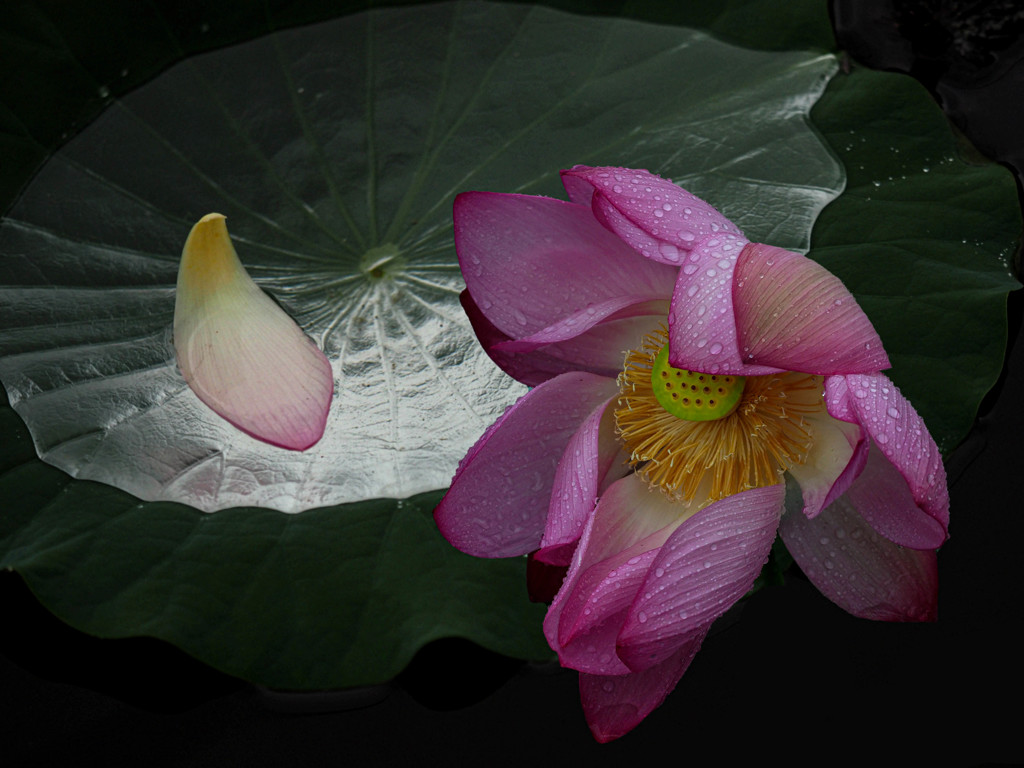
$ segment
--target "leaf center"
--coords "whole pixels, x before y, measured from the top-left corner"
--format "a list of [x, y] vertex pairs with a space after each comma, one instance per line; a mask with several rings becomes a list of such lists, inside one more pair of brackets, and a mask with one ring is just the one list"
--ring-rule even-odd
[[392, 243], [387, 243], [368, 249], [360, 259], [360, 270], [369, 280], [380, 280], [394, 276], [402, 271], [406, 264], [398, 246]]

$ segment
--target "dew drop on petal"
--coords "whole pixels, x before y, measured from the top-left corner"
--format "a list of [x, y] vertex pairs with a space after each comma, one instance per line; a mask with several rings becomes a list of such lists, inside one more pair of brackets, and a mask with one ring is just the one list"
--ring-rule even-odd
[[662, 256], [671, 261], [675, 262], [679, 260], [680, 256], [678, 248], [670, 243], [661, 243], [659, 246], [659, 251]]

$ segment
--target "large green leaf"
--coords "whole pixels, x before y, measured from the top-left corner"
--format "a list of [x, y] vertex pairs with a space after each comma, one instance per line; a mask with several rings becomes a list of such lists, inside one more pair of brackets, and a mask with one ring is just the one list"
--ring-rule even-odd
[[[459, 460], [480, 434], [525, 389], [502, 374], [480, 349], [457, 300], [463, 285], [452, 245], [450, 208], [456, 192], [469, 188], [559, 194], [558, 169], [580, 163], [649, 167], [716, 201], [741, 226], [783, 246], [806, 249], [814, 216], [842, 187], [842, 170], [806, 124], [806, 115], [836, 65], [833, 56], [766, 52], [727, 46], [695, 30], [575, 16], [539, 7], [448, 3], [360, 14], [272, 35], [188, 60], [119, 100], [47, 161], [0, 228], [0, 251], [7, 282], [0, 310], [0, 375], [42, 458], [76, 477], [107, 482], [146, 499], [181, 501], [205, 510], [255, 504], [290, 512], [384, 496], [398, 498], [446, 486]], [[191, 224], [210, 210], [224, 213], [248, 270], [284, 304], [333, 361], [338, 385], [325, 435], [314, 449], [300, 454], [263, 444], [231, 427], [198, 401], [176, 369], [170, 334], [177, 255]]]
[[[22, 405], [41, 393], [25, 382], [74, 383], [68, 403], [84, 403], [88, 379], [100, 383], [174, 374], [165, 333], [175, 256], [193, 218], [225, 204], [244, 261], [329, 348], [330, 334], [305, 301], [346, 309], [281, 255], [314, 256], [321, 280], [349, 279], [415, 291], [416, 259], [451, 259], [448, 213], [452, 194], [467, 187], [558, 195], [556, 169], [578, 162], [639, 164], [670, 176], [722, 208], [755, 239], [805, 250], [813, 218], [843, 184], [837, 165], [805, 125], [805, 116], [834, 66], [824, 8], [806, 1], [780, 16], [769, 1], [684, 4], [658, 21], [682, 21], [775, 53], [723, 46], [692, 30], [569, 16], [542, 9], [478, 4], [373, 12], [192, 59], [141, 89], [116, 100], [98, 122], [54, 156], [5, 226], [20, 278], [4, 300], [37, 290], [34, 320], [4, 319], [3, 352], [51, 366], [37, 379], [6, 357], [3, 371], [22, 371], [15, 394]], [[472, 560], [455, 552], [438, 536], [428, 516], [437, 492], [402, 500], [369, 500], [290, 515], [251, 507], [208, 514], [169, 502], [148, 502], [101, 484], [73, 479], [35, 459], [30, 437], [13, 410], [0, 407], [0, 499], [0, 565], [18, 570], [49, 609], [82, 629], [101, 635], [151, 634], [172, 641], [207, 662], [245, 678], [282, 688], [318, 688], [373, 682], [392, 676], [418, 647], [436, 636], [461, 635], [509, 655], [533, 657], [547, 653], [539, 630], [541, 609], [525, 601], [522, 562]], [[849, 175], [849, 190], [824, 211], [814, 231], [812, 254], [843, 275], [863, 301], [897, 364], [893, 376], [913, 398], [946, 448], [961, 438], [1001, 360], [1005, 293], [1014, 286], [1001, 261], [1019, 230], [1012, 181], [1000, 168], [968, 166], [957, 159], [946, 122], [922, 92], [898, 78], [855, 72], [835, 78], [813, 115]], [[121, 9], [161, 45], [132, 44], [131, 65], [104, 60], [118, 36], [89, 35], [87, 24], [30, 13], [28, 50], [59, 63], [34, 76], [34, 87], [47, 90], [46, 71], [71, 71], [94, 95], [91, 101], [66, 82], [55, 91], [80, 106], [68, 122], [90, 114], [133, 80], [186, 52], [253, 35], [260, 28], [230, 3], [184, 19], [133, 3]], [[0, 115], [4, 156], [47, 151], [61, 130], [27, 97]], [[66, 366], [82, 328], [101, 335], [88, 343], [116, 347], [113, 367]], [[378, 281], [363, 250], [427, 239], [432, 251], [403, 250], [400, 268]], [[977, 318], [969, 355], [946, 355], [961, 327], [935, 318]], [[358, 74], [302, 83], [333, 57]], [[248, 91], [241, 93], [225, 62], [246, 49]], [[466, 328], [451, 299], [458, 275], [434, 296], [447, 297], [447, 331]], [[127, 284], [141, 291], [132, 321], [112, 300]], [[26, 167], [0, 164], [0, 190], [17, 189]], [[211, 98], [196, 108], [193, 89], [162, 91], [184, 77]], [[124, 344], [141, 321], [148, 323], [149, 344]], [[315, 93], [348, 115], [316, 111]], [[103, 301], [81, 302], [82, 292], [102, 285]], [[328, 38], [327, 28], [357, 30], [356, 38]], [[953, 396], [929, 376], [941, 367]], [[198, 125], [178, 129], [187, 114], [205, 115]], [[208, 127], [222, 137], [200, 153]], [[86, 65], [112, 73], [117, 82], [85, 72]], [[891, 182], [890, 206], [873, 193]], [[411, 78], [399, 76], [410, 59], [420, 62]], [[897, 175], [891, 147], [908, 161]], [[939, 162], [946, 187], [932, 187]], [[120, 116], [127, 129], [103, 133]], [[302, 203], [331, 225], [321, 229]], [[61, 183], [38, 191], [48, 173]], [[137, 154], [142, 136], [156, 150]], [[787, 51], [811, 43], [819, 53]], [[914, 308], [909, 324], [899, 297]], [[907, 284], [927, 287], [907, 298]], [[275, 121], [290, 114], [288, 131]]]
[[889, 374], [917, 407], [943, 452], [951, 451], [969, 431], [982, 398], [998, 379], [1006, 346], [1006, 295], [1019, 286], [1010, 267], [1021, 224], [1013, 176], [999, 167], [961, 157], [961, 146], [929, 96], [917, 83], [906, 76], [860, 70], [836, 77], [812, 115], [847, 169], [847, 187], [843, 195], [823, 211], [815, 225], [811, 255], [840, 276], [851, 289], [879, 331], [893, 366]]
[[19, 569], [42, 599], [64, 620], [100, 635], [145, 634], [163, 638], [230, 673], [279, 689], [312, 689], [380, 682], [399, 672], [421, 645], [438, 637], [465, 636], [506, 655], [542, 658], [548, 653], [538, 630], [544, 611], [525, 602], [522, 563], [473, 559], [456, 551], [437, 534], [431, 514], [440, 492], [399, 500], [382, 499], [288, 516], [266, 509], [232, 509], [210, 516], [171, 502], [145, 504], [108, 486], [72, 480], [64, 473], [30, 458], [30, 443], [12, 410], [3, 408], [0, 422], [9, 446], [0, 473], [0, 492], [4, 499], [1, 566]]

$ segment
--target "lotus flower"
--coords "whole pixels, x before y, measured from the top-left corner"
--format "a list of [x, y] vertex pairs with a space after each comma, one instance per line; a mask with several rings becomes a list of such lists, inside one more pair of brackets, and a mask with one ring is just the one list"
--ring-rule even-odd
[[[434, 518], [455, 547], [482, 558], [532, 555], [533, 562], [568, 568], [543, 622], [546, 637], [563, 665], [580, 671], [581, 699], [590, 728], [599, 742], [617, 738], [636, 726], [676, 686], [713, 622], [752, 587], [778, 534], [807, 577], [832, 601], [856, 616], [893, 621], [933, 621], [937, 608], [936, 550], [947, 538], [948, 496], [941, 457], [920, 416], [882, 372], [889, 360], [869, 320], [839, 279], [805, 256], [746, 240], [738, 228], [708, 204], [653, 173], [626, 169], [577, 167], [561, 174], [570, 200], [467, 191], [454, 204], [455, 243], [467, 287], [461, 298], [480, 340], [498, 366], [533, 388], [490, 427], [464, 458]], [[798, 502], [784, 517], [787, 477]]]

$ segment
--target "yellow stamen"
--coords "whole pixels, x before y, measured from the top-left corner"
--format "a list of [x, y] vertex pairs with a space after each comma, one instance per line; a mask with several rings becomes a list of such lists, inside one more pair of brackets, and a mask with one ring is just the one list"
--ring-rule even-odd
[[624, 369], [618, 379], [620, 394], [615, 415], [617, 430], [630, 456], [630, 464], [652, 485], [672, 497], [688, 502], [693, 501], [703, 481], [710, 476], [710, 487], [703, 485], [708, 498], [696, 500], [702, 506], [743, 490], [775, 484], [788, 467], [805, 462], [814, 440], [808, 417], [824, 409], [822, 377], [793, 372], [747, 377], [740, 402], [728, 415], [712, 420], [695, 421], [672, 414], [660, 403], [652, 387], [651, 374], [659, 354], [668, 343], [667, 328], [645, 336], [641, 348], [627, 353]]

